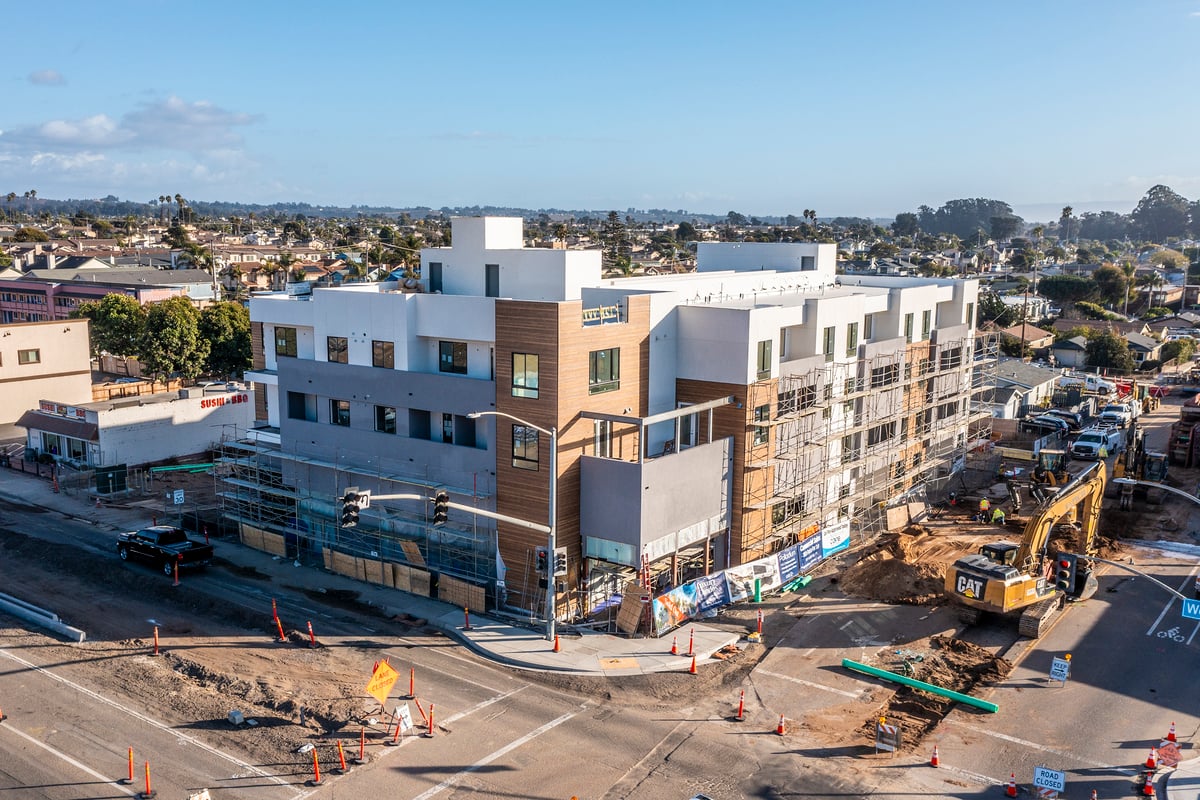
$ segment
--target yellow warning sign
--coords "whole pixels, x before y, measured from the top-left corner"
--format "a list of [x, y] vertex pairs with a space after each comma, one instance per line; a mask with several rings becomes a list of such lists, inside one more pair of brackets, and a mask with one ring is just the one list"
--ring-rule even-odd
[[385, 705], [391, 690], [399, 676], [398, 672], [386, 662], [380, 661], [366, 687], [366, 692], [378, 700], [381, 705]]

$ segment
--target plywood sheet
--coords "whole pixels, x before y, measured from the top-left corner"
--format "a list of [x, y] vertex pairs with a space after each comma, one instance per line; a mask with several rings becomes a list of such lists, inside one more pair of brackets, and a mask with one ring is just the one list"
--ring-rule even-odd
[[410, 568], [410, 587], [409, 591], [420, 596], [430, 596], [430, 591], [431, 577], [429, 572], [415, 568]]
[[263, 546], [262, 549], [271, 554], [283, 557], [286, 557], [286, 545], [284, 537], [279, 534], [270, 533], [265, 531], [261, 534]]
[[408, 561], [412, 564], [418, 566], [425, 566], [425, 562], [418, 546], [416, 542], [405, 540], [400, 542], [401, 547]]

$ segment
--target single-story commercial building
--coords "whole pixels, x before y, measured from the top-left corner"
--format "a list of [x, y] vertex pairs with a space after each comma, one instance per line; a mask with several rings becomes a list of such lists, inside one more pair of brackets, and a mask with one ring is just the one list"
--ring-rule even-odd
[[36, 409], [26, 411], [15, 424], [27, 430], [27, 448], [35, 457], [45, 454], [81, 467], [132, 466], [201, 453], [214, 447], [221, 440], [223, 429], [233, 436], [242, 435], [253, 423], [253, 392], [234, 384], [219, 384], [214, 386], [186, 388], [175, 392], [72, 405], [42, 399]]

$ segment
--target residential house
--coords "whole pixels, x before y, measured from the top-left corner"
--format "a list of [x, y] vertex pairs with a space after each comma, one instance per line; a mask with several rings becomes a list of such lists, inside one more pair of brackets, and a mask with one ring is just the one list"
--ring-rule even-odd
[[1060, 370], [1029, 363], [1017, 358], [1001, 358], [995, 366], [996, 391], [996, 402], [999, 407], [995, 409], [995, 416], [1005, 418], [1021, 418], [1031, 409], [1049, 404], [1054, 393], [1056, 380], [1062, 375]]
[[1082, 335], [1059, 340], [1051, 349], [1051, 356], [1056, 366], [1078, 369], [1086, 366], [1088, 339]]
[[1124, 336], [1135, 363], [1139, 368], [1146, 362], [1156, 362], [1160, 361], [1163, 342], [1153, 337], [1131, 332]]
[[1002, 341], [1008, 341], [1022, 343], [1027, 349], [1035, 354], [1040, 355], [1054, 344], [1054, 334], [1030, 324], [1019, 324], [1000, 331]]

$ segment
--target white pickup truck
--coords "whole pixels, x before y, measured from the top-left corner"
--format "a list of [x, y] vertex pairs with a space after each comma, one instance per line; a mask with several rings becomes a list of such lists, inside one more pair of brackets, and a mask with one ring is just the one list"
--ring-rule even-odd
[[1133, 420], [1135, 415], [1130, 405], [1125, 403], [1117, 403], [1104, 406], [1097, 417], [1102, 424], [1110, 424], [1125, 427], [1129, 425]]
[[1117, 390], [1114, 383], [1105, 380], [1094, 374], [1068, 374], [1058, 379], [1059, 386], [1064, 388], [1077, 387], [1085, 391], [1105, 395], [1111, 395]]
[[1120, 447], [1122, 440], [1122, 434], [1119, 428], [1104, 428], [1094, 427], [1082, 431], [1071, 445], [1070, 454], [1074, 459], [1099, 460], [1100, 456], [1100, 447], [1104, 447], [1107, 455], [1114, 455]]

